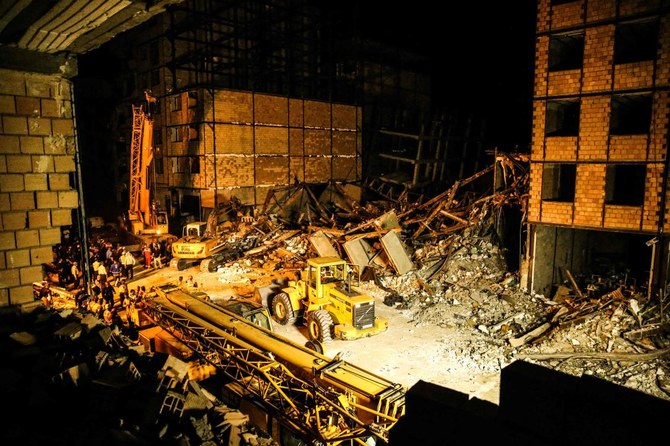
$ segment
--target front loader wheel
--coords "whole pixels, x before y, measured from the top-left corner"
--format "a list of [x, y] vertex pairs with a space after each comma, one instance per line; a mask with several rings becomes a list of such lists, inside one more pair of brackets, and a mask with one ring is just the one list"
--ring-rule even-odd
[[330, 341], [332, 337], [331, 333], [333, 325], [333, 321], [331, 315], [325, 310], [317, 310], [309, 313], [307, 316], [307, 326], [310, 340], [317, 341], [324, 343]]
[[274, 319], [281, 325], [287, 325], [295, 323], [295, 314], [292, 307], [290, 299], [287, 293], [281, 292], [274, 296], [272, 300], [272, 307]]

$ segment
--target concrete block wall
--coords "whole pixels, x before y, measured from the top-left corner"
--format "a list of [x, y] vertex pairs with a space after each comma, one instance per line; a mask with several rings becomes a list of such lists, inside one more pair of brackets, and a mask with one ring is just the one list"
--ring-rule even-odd
[[44, 75], [0, 69], [0, 306], [17, 305], [33, 301], [32, 283], [43, 279], [43, 264], [53, 261], [53, 246], [61, 242], [60, 227], [72, 224], [72, 209], [79, 207], [79, 194], [71, 185], [70, 177], [75, 171], [74, 155], [76, 151], [70, 82], [57, 76]]
[[[161, 116], [166, 116], [163, 152], [167, 160], [163, 175], [159, 175], [157, 181], [166, 188], [188, 186], [192, 193], [201, 194], [203, 206], [214, 202], [212, 189], [220, 196], [235, 196], [245, 204], [262, 205], [271, 187], [289, 185], [296, 180], [305, 182], [350, 181], [361, 179], [361, 165], [360, 153], [362, 116], [360, 107], [349, 105], [289, 98], [258, 93], [220, 89], [215, 91], [198, 90], [194, 92], [198, 99], [189, 106], [185, 99], [180, 99], [181, 110], [169, 111]], [[172, 172], [170, 159], [197, 156], [200, 160], [200, 173], [195, 174]], [[170, 141], [170, 128], [185, 124], [197, 127], [198, 138], [194, 140]], [[168, 107], [176, 100], [175, 96], [165, 98], [163, 106]], [[183, 93], [177, 97], [186, 98], [187, 94]]]
[[[535, 87], [531, 157], [531, 177], [529, 207], [529, 222], [535, 223], [559, 224], [573, 227], [656, 232], [661, 224], [670, 229], [668, 206], [664, 218], [660, 218], [663, 197], [664, 167], [667, 152], [670, 99], [667, 89], [670, 83], [670, 14], [660, 9], [665, 4], [660, 0], [641, 1], [633, 0], [582, 0], [552, 5], [550, 0], [538, 0]], [[614, 64], [614, 47], [617, 24], [644, 16], [659, 21], [659, 44], [655, 60], [620, 64]], [[611, 98], [614, 93], [649, 93], [653, 99], [652, 120], [649, 133], [637, 135], [610, 135]], [[610, 163], [643, 163], [647, 169], [643, 206], [605, 205], [605, 171]], [[542, 187], [543, 162], [557, 162], [577, 164], [577, 171], [574, 202], [568, 204], [542, 201]], [[552, 35], [567, 32], [574, 32], [582, 29], [584, 36], [583, 68], [552, 72], [548, 70], [550, 40]], [[578, 99], [580, 103], [579, 131], [577, 136], [545, 136], [546, 101], [553, 100]]]

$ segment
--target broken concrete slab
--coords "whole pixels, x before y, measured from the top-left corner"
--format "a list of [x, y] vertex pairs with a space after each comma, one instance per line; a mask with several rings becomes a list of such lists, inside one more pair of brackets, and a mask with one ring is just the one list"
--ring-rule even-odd
[[313, 234], [309, 237], [309, 241], [319, 256], [326, 257], [340, 257], [339, 253], [333, 246], [327, 234], [322, 231], [318, 231]]
[[371, 246], [363, 237], [345, 242], [343, 246], [348, 256], [350, 262], [362, 268], [368, 266], [372, 257], [371, 252], [373, 251]]
[[79, 339], [83, 331], [83, 326], [78, 322], [70, 322], [53, 333], [55, 337], [62, 338], [68, 338], [74, 340]]
[[402, 275], [416, 268], [415, 267], [409, 256], [403, 242], [400, 239], [395, 231], [390, 231], [381, 238], [381, 243], [384, 250], [391, 262], [394, 268], [398, 274]]
[[21, 332], [16, 332], [11, 334], [10, 337], [12, 339], [24, 346], [34, 345], [37, 339], [34, 335], [28, 332], [23, 331]]
[[389, 230], [401, 227], [400, 226], [397, 215], [396, 216], [395, 210], [392, 210], [380, 216], [374, 220], [375, 225], [381, 230]]

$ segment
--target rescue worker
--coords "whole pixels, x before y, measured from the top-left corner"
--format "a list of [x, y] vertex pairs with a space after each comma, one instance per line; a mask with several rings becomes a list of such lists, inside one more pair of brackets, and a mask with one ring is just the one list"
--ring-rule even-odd
[[136, 262], [135, 258], [131, 252], [125, 249], [120, 258], [121, 263], [123, 268], [123, 274], [128, 280], [132, 280], [134, 276], [134, 267]]

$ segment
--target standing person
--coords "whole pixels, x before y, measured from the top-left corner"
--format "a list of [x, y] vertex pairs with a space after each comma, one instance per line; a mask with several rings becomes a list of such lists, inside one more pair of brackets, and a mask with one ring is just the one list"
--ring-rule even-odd
[[159, 253], [152, 253], [152, 258], [153, 256], [152, 263], [153, 268], [158, 269], [163, 268], [162, 259]]
[[121, 265], [117, 259], [113, 259], [111, 264], [109, 268], [109, 272], [112, 276], [112, 284], [115, 286], [119, 286], [121, 275], [122, 270]]
[[114, 286], [108, 285], [103, 288], [102, 293], [103, 298], [106, 304], [112, 307], [114, 306], [115, 294]]
[[121, 281], [119, 287], [119, 301], [123, 306], [124, 302], [128, 299], [128, 287], [126, 283], [126, 279], [121, 279]]
[[98, 281], [102, 290], [107, 284], [107, 270], [105, 266], [104, 262], [100, 262], [98, 269]]
[[145, 269], [151, 267], [152, 253], [151, 249], [148, 244], [144, 244], [143, 247], [142, 252], [144, 257], [145, 263]]
[[136, 262], [134, 257], [132, 253], [125, 249], [121, 257], [121, 263], [123, 267], [124, 274], [128, 280], [132, 280], [134, 276], [134, 266]]
[[77, 289], [81, 288], [83, 286], [82, 282], [83, 274], [79, 268], [79, 265], [77, 261], [73, 261], [72, 264], [71, 269], [71, 273], [74, 278], [74, 288]]
[[107, 266], [111, 265], [113, 258], [113, 251], [111, 242], [106, 244], [105, 258], [105, 262], [104, 262]]
[[101, 263], [98, 256], [96, 255], [93, 257], [93, 261], [91, 265], [92, 275], [91, 279], [95, 282], [98, 278], [98, 270]]
[[162, 260], [161, 246], [157, 239], [154, 239], [150, 247], [152, 255], [152, 259], [155, 264], [154, 267], [157, 268], [159, 267], [155, 265], [161, 265], [160, 267], [162, 267]]

